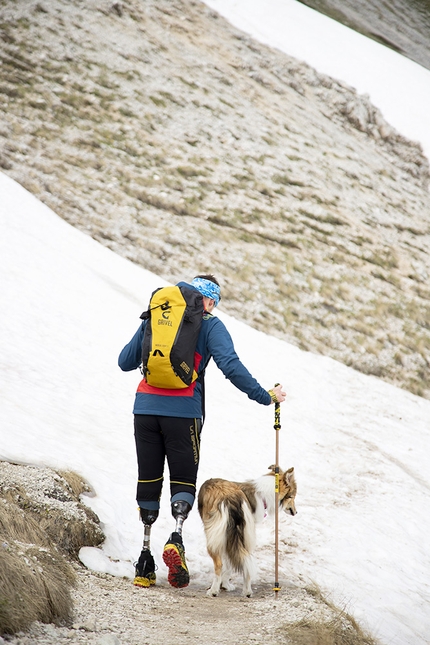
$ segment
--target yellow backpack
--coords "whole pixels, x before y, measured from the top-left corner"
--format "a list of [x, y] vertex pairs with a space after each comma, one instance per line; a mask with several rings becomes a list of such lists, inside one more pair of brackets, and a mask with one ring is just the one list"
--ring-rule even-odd
[[141, 315], [142, 320], [147, 320], [142, 345], [142, 363], [141, 370], [148, 384], [155, 387], [171, 389], [182, 389], [187, 387], [196, 380], [198, 375], [194, 369], [194, 359], [196, 346], [204, 311], [202, 295], [194, 288], [182, 285], [165, 287], [160, 288], [153, 292], [149, 305], [148, 310]]

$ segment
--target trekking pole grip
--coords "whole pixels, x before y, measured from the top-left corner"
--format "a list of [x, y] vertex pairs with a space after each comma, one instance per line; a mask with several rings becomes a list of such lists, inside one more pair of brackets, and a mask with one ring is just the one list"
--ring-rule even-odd
[[[280, 404], [278, 400], [276, 403], [275, 401], [275, 423], [274, 428], [277, 432], [281, 428], [280, 421]], [[276, 383], [274, 387], [278, 387], [279, 383]]]

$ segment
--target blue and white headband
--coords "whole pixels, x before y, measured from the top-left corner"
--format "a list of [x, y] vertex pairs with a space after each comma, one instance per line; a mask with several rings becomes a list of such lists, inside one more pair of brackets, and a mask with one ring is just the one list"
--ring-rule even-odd
[[214, 300], [217, 307], [221, 298], [220, 290], [220, 286], [211, 281], [206, 279], [197, 277], [192, 280], [192, 286], [194, 287], [204, 296]]

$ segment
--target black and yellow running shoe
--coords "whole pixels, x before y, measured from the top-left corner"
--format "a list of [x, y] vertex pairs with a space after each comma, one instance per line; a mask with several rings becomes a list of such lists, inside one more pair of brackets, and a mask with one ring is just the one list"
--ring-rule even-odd
[[144, 549], [141, 553], [138, 561], [135, 566], [135, 577], [133, 583], [135, 586], [142, 587], [148, 587], [156, 584], [155, 563], [151, 553], [148, 549]]
[[188, 586], [189, 582], [189, 572], [186, 563], [185, 556], [185, 552], [181, 536], [178, 532], [173, 532], [169, 539], [166, 543], [163, 552], [163, 560], [169, 570], [168, 575], [168, 581], [170, 585], [176, 588], [182, 588]]

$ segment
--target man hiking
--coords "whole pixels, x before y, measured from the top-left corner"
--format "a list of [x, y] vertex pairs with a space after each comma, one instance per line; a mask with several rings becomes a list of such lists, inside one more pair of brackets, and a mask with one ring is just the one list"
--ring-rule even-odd
[[[168, 580], [171, 585], [178, 588], [188, 586], [189, 576], [182, 537], [182, 526], [194, 503], [200, 452], [200, 436], [204, 414], [204, 371], [211, 357], [228, 380], [251, 399], [263, 405], [285, 401], [286, 395], [280, 384], [268, 391], [261, 386], [240, 361], [235, 351], [231, 337], [225, 326], [212, 312], [219, 303], [221, 296], [219, 283], [213, 275], [199, 275], [189, 284], [181, 282], [176, 286], [200, 302], [201, 310], [198, 319], [194, 357], [194, 379], [189, 385], [181, 384], [180, 389], [150, 385], [153, 369], [144, 369], [144, 376], [137, 389], [133, 411], [138, 468], [137, 500], [144, 529], [143, 548], [136, 566], [134, 585], [148, 588], [156, 582], [154, 559], [150, 550], [150, 534], [152, 525], [158, 518], [165, 461], [167, 457], [170, 475], [171, 511], [177, 525], [166, 543], [163, 552], [163, 560], [169, 570]], [[170, 304], [166, 302], [155, 306], [142, 315], [144, 319], [133, 338], [121, 351], [118, 361], [119, 367], [124, 371], [134, 370], [142, 364], [142, 347], [151, 315], [159, 315], [159, 327], [169, 326]], [[150, 356], [163, 353], [153, 347], [149, 351]], [[153, 329], [153, 334], [160, 333], [159, 329]]]

